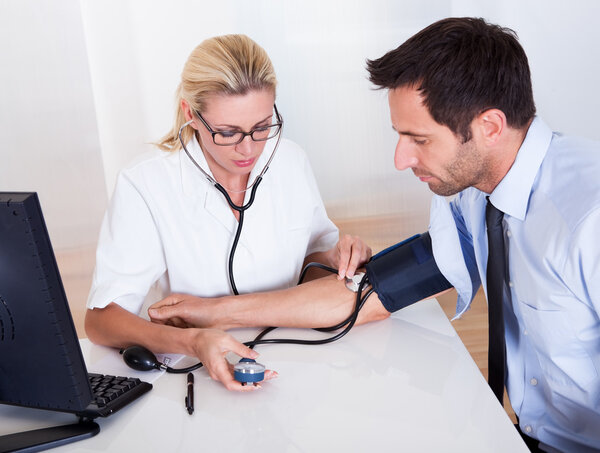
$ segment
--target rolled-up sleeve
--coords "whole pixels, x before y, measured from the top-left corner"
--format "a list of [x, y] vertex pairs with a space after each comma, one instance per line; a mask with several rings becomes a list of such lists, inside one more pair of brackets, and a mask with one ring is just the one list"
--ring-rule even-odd
[[311, 200], [313, 208], [310, 232], [310, 237], [306, 253], [306, 256], [316, 252], [327, 251], [336, 245], [339, 238], [339, 233], [338, 229], [328, 216], [319, 192], [317, 184], [311, 167], [308, 159], [304, 156], [304, 167], [303, 172], [307, 187], [303, 195]]
[[460, 317], [468, 308], [481, 283], [476, 263], [472, 237], [466, 226], [460, 210], [459, 197], [449, 204], [444, 197], [433, 195], [431, 206], [429, 232], [432, 239], [433, 254], [437, 265], [444, 276], [456, 290], [458, 294], [455, 319]]
[[145, 200], [133, 183], [122, 173], [118, 179], [113, 197], [102, 224], [96, 256], [96, 265], [91, 289], [87, 304], [88, 308], [104, 308], [113, 301], [132, 313], [138, 314], [143, 304], [146, 295], [152, 286], [166, 270], [165, 260], [160, 237], [150, 210]]

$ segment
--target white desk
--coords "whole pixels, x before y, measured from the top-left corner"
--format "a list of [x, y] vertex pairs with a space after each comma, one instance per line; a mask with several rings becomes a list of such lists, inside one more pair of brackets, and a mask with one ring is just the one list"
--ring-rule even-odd
[[[186, 375], [163, 375], [154, 382], [154, 389], [132, 405], [105, 419], [97, 419], [102, 431], [96, 436], [52, 451], [171, 452], [207, 451], [214, 452], [389, 452], [529, 452], [436, 301], [431, 300], [408, 307], [384, 321], [356, 327], [342, 339], [332, 344], [319, 346], [269, 345], [258, 346], [259, 361], [280, 374], [280, 378], [264, 383], [262, 389], [251, 393], [231, 393], [209, 378], [204, 370], [195, 371], [195, 412], [190, 417], [184, 407]], [[73, 422], [73, 416], [10, 406], [0, 406], [0, 435], [23, 430]], [[118, 354], [82, 340], [82, 346], [90, 371], [105, 353]], [[290, 338], [317, 338], [324, 334], [312, 331], [285, 329], [276, 334]], [[242, 341], [254, 338], [254, 329], [234, 332]], [[177, 366], [194, 363], [187, 358]]]

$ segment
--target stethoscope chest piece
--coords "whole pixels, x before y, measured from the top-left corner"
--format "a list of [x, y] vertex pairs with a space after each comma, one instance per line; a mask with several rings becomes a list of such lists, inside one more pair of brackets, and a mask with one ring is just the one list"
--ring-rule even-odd
[[254, 383], [264, 380], [265, 369], [264, 365], [257, 362], [253, 359], [243, 358], [234, 366], [234, 379], [239, 382], [243, 384]]

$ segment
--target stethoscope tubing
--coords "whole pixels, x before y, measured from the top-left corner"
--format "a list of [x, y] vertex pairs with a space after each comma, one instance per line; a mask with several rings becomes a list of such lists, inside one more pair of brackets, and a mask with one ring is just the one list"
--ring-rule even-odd
[[[184, 151], [198, 169], [224, 196], [230, 207], [239, 213], [238, 225], [229, 257], [229, 279], [232, 290], [235, 295], [239, 294], [236, 287], [233, 275], [233, 260], [235, 252], [241, 233], [245, 211], [253, 204], [257, 190], [278, 148], [281, 137], [281, 130], [280, 130], [276, 144], [270, 158], [261, 172], [250, 185], [244, 191], [252, 189], [248, 202], [244, 205], [240, 206], [234, 204], [226, 189], [207, 173], [201, 167], [188, 150], [182, 138], [182, 130], [193, 122], [189, 121], [180, 128], [178, 135]], [[314, 329], [323, 332], [329, 332], [343, 328], [340, 332], [330, 337], [318, 340], [278, 339], [264, 339], [265, 336], [277, 327], [269, 327], [265, 329], [252, 341], [244, 342], [246, 346], [253, 348], [257, 345], [278, 343], [314, 345], [330, 343], [346, 335], [352, 328], [357, 320], [359, 311], [373, 291], [372, 287], [363, 296], [363, 289], [370, 284], [366, 273], [360, 282], [354, 309], [350, 316], [339, 324], [326, 328]], [[165, 366], [166, 371], [170, 373], [186, 373], [202, 367], [202, 363], [200, 362], [192, 366], [181, 369], [175, 369]], [[325, 267], [327, 270], [336, 274], [337, 270]], [[305, 272], [304, 270], [298, 283], [302, 282]]]
[[209, 174], [207, 173], [190, 153], [182, 137], [182, 130], [193, 122], [192, 119], [181, 126], [178, 133], [179, 140], [185, 153], [191, 161], [196, 167], [218, 191], [222, 193], [231, 208], [239, 213], [238, 225], [236, 231], [229, 255], [228, 263], [229, 281], [231, 289], [234, 295], [239, 295], [235, 282], [233, 270], [234, 259], [235, 253], [242, 229], [245, 211], [251, 207], [254, 202], [257, 189], [272, 161], [278, 149], [282, 134], [283, 126], [283, 120], [281, 120], [281, 127], [277, 137], [277, 141], [267, 162], [260, 173], [254, 180], [244, 191], [251, 189], [250, 196], [247, 203], [240, 206], [236, 205], [232, 200], [226, 189]]
[[[231, 208], [239, 212], [248, 209], [251, 205], [253, 201], [252, 197], [246, 205], [239, 206], [234, 204], [231, 199], [225, 188], [219, 183], [209, 174], [207, 173], [190, 153], [182, 137], [182, 133], [183, 129], [191, 124], [194, 120], [190, 120], [182, 125], [178, 133], [178, 137], [184, 151], [188, 157], [196, 167], [208, 180], [212, 184], [224, 195]], [[260, 173], [254, 180], [251, 185], [242, 191], [244, 192], [252, 188], [260, 182], [268, 169], [278, 149], [282, 135], [284, 124], [281, 118], [281, 126], [278, 134], [276, 143], [270, 156], [267, 162]]]

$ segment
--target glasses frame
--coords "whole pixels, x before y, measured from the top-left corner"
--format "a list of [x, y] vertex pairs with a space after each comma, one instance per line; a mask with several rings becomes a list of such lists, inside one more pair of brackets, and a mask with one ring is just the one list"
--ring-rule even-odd
[[256, 139], [253, 134], [258, 131], [258, 129], [254, 129], [248, 132], [240, 130], [235, 132], [242, 134], [241, 138], [237, 141], [233, 143], [223, 144], [225, 143], [216, 143], [215, 136], [222, 133], [222, 131], [214, 131], [198, 111], [195, 112], [196, 115], [200, 120], [212, 136], [213, 143], [218, 146], [234, 146], [240, 143], [248, 136], [254, 141], [257, 142], [266, 141], [270, 139], [275, 138], [281, 131], [283, 124], [283, 120], [277, 109], [276, 104], [274, 104], [274, 111], [278, 122], [263, 127], [268, 128], [275, 126], [279, 127], [277, 131], [273, 136], [267, 138], [261, 139]]

